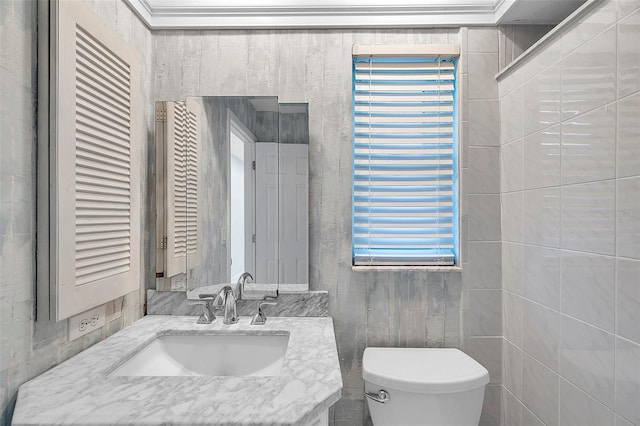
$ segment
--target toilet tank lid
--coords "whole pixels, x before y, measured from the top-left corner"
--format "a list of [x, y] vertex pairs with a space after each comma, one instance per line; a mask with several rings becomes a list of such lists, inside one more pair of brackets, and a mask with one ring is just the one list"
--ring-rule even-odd
[[484, 386], [489, 382], [488, 370], [472, 358], [458, 349], [450, 348], [383, 348], [369, 347], [364, 350], [363, 363], [363, 376], [364, 380], [376, 385], [409, 392], [430, 393], [449, 393], [469, 390]]

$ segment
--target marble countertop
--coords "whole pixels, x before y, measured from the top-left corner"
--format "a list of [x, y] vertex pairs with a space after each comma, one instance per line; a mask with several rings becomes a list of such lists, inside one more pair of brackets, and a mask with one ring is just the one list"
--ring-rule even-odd
[[[28, 382], [20, 387], [13, 419], [13, 426], [66, 424], [85, 425], [275, 425], [300, 425], [326, 410], [341, 397], [342, 383], [332, 319], [328, 317], [291, 317], [269, 318], [264, 326], [250, 326], [250, 317], [242, 317], [237, 325], [223, 325], [219, 319], [208, 325], [197, 325], [193, 316], [172, 316], [150, 315]], [[280, 375], [269, 377], [142, 377], [108, 376], [111, 371], [159, 335], [175, 332], [181, 334], [209, 334], [229, 331], [257, 333], [290, 332], [289, 343]]]

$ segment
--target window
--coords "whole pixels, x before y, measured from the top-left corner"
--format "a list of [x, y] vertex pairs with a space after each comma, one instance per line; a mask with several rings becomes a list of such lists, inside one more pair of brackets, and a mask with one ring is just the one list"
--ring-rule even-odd
[[353, 46], [353, 130], [352, 245], [353, 265], [455, 265], [457, 260], [458, 222], [457, 205], [458, 192], [457, 171], [456, 65], [459, 46]]

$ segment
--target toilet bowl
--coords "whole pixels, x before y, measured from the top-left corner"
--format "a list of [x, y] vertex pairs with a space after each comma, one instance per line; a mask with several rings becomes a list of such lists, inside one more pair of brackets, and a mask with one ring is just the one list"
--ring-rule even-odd
[[363, 359], [363, 376], [365, 383], [365, 394], [374, 426], [478, 426], [483, 403], [484, 389], [489, 380], [488, 371], [476, 361], [458, 349], [438, 348], [370, 348], [365, 349]]

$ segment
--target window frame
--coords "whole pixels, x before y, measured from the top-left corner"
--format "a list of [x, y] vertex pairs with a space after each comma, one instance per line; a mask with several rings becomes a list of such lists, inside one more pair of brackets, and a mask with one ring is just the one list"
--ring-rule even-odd
[[[352, 178], [351, 182], [352, 188], [351, 245], [352, 269], [357, 270], [369, 270], [374, 269], [395, 270], [418, 269], [447, 271], [460, 269], [460, 219], [459, 208], [461, 200], [459, 175], [460, 171], [459, 110], [460, 99], [458, 65], [460, 53], [459, 45], [445, 45], [425, 44], [423, 45], [354, 45], [352, 52], [352, 139]], [[419, 259], [410, 257], [393, 259], [389, 258], [376, 259], [372, 257], [367, 260], [358, 259], [356, 255], [355, 211], [356, 203], [356, 155], [356, 72], [354, 59], [364, 57], [430, 58], [436, 62], [443, 59], [450, 61], [453, 65], [452, 145], [452, 180], [451, 185], [452, 203], [451, 230], [453, 245], [453, 257], [452, 262], [446, 259], [428, 258]]]

